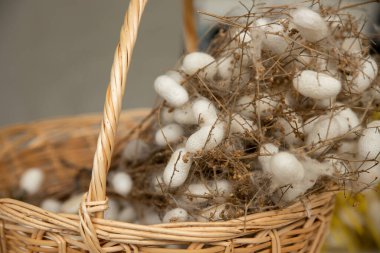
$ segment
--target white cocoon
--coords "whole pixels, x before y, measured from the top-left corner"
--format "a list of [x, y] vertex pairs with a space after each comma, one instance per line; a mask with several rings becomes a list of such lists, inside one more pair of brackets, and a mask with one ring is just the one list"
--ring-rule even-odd
[[293, 81], [293, 85], [296, 90], [304, 96], [316, 99], [322, 99], [331, 98], [336, 96], [340, 93], [341, 89], [341, 82], [327, 74], [317, 72], [309, 70], [304, 70], [294, 77]]
[[122, 153], [123, 160], [124, 159], [128, 161], [141, 161], [145, 159], [150, 155], [151, 151], [151, 149], [148, 144], [144, 142], [145, 141], [139, 139], [135, 139], [128, 142], [125, 147]]
[[272, 171], [270, 165], [270, 160], [272, 156], [273, 155], [279, 152], [279, 147], [276, 145], [272, 143], [265, 143], [267, 144], [263, 144], [260, 148], [260, 154], [258, 157], [259, 163], [261, 164], [263, 171], [268, 173], [272, 173]]
[[162, 192], [163, 190], [166, 186], [164, 182], [163, 183], [163, 179], [162, 175], [157, 175], [159, 174], [152, 176], [152, 184], [153, 188], [155, 191], [156, 192]]
[[163, 223], [181, 222], [187, 221], [189, 217], [187, 211], [182, 208], [176, 208], [169, 211], [164, 215], [163, 219]]
[[174, 111], [174, 115], [173, 116], [176, 123], [183, 125], [192, 125], [197, 124], [197, 119], [194, 115], [192, 108], [192, 104], [190, 103], [188, 103], [183, 106], [184, 107], [178, 108], [177, 107]]
[[241, 29], [238, 30], [237, 29], [233, 35], [232, 36], [232, 40], [233, 38], [235, 43], [236, 41], [237, 45], [235, 46], [237, 46], [251, 42], [252, 38], [250, 33], [249, 31], [245, 31]]
[[189, 96], [185, 88], [183, 87], [173, 79], [172, 78], [165, 75], [160, 75], [162, 76], [157, 77], [154, 82], [154, 87], [157, 94], [167, 101], [167, 103], [174, 107], [178, 107], [182, 106], [189, 101]]
[[369, 57], [362, 61], [360, 69], [358, 71], [354, 77], [348, 76], [347, 75], [347, 80], [351, 81], [352, 86], [351, 87], [351, 91], [355, 93], [361, 93], [368, 89], [377, 76], [378, 70], [378, 66], [376, 62], [372, 57]]
[[80, 194], [75, 194], [73, 195], [62, 204], [61, 208], [61, 212], [63, 213], [67, 213], [74, 214], [78, 213], [78, 212], [84, 193], [78, 193]]
[[160, 224], [162, 222], [160, 216], [159, 218], [159, 214], [155, 211], [153, 209], [145, 208], [143, 212], [143, 217], [141, 221], [141, 223], [145, 225], [149, 225]]
[[236, 133], [240, 133], [240, 134], [257, 130], [257, 126], [252, 120], [246, 119], [239, 114], [235, 113], [231, 115], [232, 116], [230, 128], [230, 132], [233, 134]]
[[362, 45], [360, 39], [355, 37], [348, 37], [350, 38], [345, 38], [342, 43], [341, 48], [343, 51], [349, 54], [361, 54], [362, 49]]
[[263, 43], [263, 48], [264, 48], [271, 51], [276, 54], [283, 54], [286, 50], [288, 46], [288, 43], [284, 36], [284, 27], [280, 24], [270, 20], [263, 18], [259, 19], [255, 22], [256, 27], [260, 29], [264, 32]]
[[109, 199], [108, 202], [108, 208], [104, 213], [104, 218], [110, 220], [117, 220], [119, 213], [119, 203], [115, 200], [113, 199]]
[[256, 102], [256, 113], [261, 116], [264, 117], [266, 117], [272, 115], [278, 104], [278, 102], [272, 98], [269, 94], [263, 93], [262, 94], [262, 98], [258, 99]]
[[296, 27], [300, 33], [302, 37], [311, 42], [316, 42], [328, 36], [328, 27], [326, 21], [317, 13], [312, 10], [307, 8], [302, 7], [297, 9], [291, 13], [292, 18], [292, 22]]
[[135, 221], [137, 217], [136, 211], [132, 205], [128, 204], [119, 212], [117, 219], [119, 221], [125, 222], [129, 222], [130, 223]]
[[189, 152], [194, 153], [200, 151], [207, 151], [212, 149], [216, 147], [220, 144], [221, 144], [224, 139], [225, 135], [225, 127], [224, 123], [218, 123], [214, 125], [204, 126], [194, 133], [189, 137], [186, 143], [186, 150]]
[[[356, 127], [360, 125], [360, 121], [358, 117], [354, 111], [351, 111], [353, 110], [349, 108], [345, 108], [337, 112], [336, 116], [340, 117], [340, 119], [343, 119], [342, 124], [346, 124], [349, 130], [351, 130]], [[357, 136], [355, 135], [352, 137], [354, 138]]]
[[208, 207], [202, 210], [200, 216], [196, 219], [200, 222], [216, 221], [219, 220], [223, 219], [224, 213], [226, 209], [226, 205], [224, 204], [219, 204], [221, 205], [216, 205]]
[[293, 154], [286, 152], [280, 152], [273, 155], [270, 160], [270, 166], [273, 176], [273, 180], [280, 185], [284, 185], [296, 183], [302, 180], [304, 176], [304, 170], [303, 166], [297, 158]]
[[44, 200], [43, 200], [40, 206], [41, 206], [42, 209], [52, 212], [57, 213], [60, 211], [62, 203], [56, 199], [52, 198], [48, 198]]
[[36, 194], [40, 189], [45, 177], [45, 176], [42, 170], [38, 168], [31, 168], [27, 170], [21, 175], [20, 182], [20, 188], [30, 195]]
[[208, 186], [203, 183], [194, 183], [189, 185], [184, 195], [185, 195], [183, 199], [187, 202], [194, 203], [202, 203], [207, 202], [211, 194], [210, 190], [212, 190], [211, 187]]
[[199, 98], [194, 101], [192, 107], [193, 112], [194, 116], [197, 120], [198, 124], [201, 126], [214, 125], [218, 118], [217, 112], [216, 108], [212, 102], [205, 98]]
[[171, 188], [175, 188], [181, 186], [186, 180], [188, 176], [188, 174], [192, 164], [192, 158], [189, 154], [187, 150], [183, 148], [180, 148], [173, 153], [169, 161], [164, 170], [163, 175], [163, 180], [165, 184]]
[[376, 121], [373, 121], [367, 125], [367, 129], [364, 130], [360, 138], [359, 139], [357, 149], [357, 154], [358, 154], [360, 158], [368, 160], [369, 159], [376, 159], [380, 162], [380, 120]]
[[197, 72], [202, 69], [203, 73], [208, 79], [212, 79], [215, 75], [217, 72], [217, 68], [215, 60], [212, 56], [206, 53], [200, 52], [194, 52], [189, 54], [184, 57], [182, 65], [182, 69], [186, 74], [191, 75], [195, 74]]
[[235, 61], [233, 55], [231, 55], [229, 56], [223, 57], [217, 60], [217, 64], [218, 72], [220, 77], [225, 80], [229, 80], [232, 78], [235, 66], [234, 67]]
[[168, 107], [162, 107], [160, 113], [160, 123], [166, 125], [174, 122], [174, 110]]
[[[306, 139], [306, 144], [309, 145], [314, 145], [327, 140], [330, 139], [340, 136], [343, 131], [342, 130], [342, 126], [339, 120], [336, 119], [336, 117], [330, 118], [327, 117], [319, 120], [315, 123], [313, 128], [309, 133]], [[321, 153], [324, 150], [320, 150]]]
[[313, 129], [316, 123], [322, 119], [326, 118], [326, 116], [324, 115], [322, 116], [314, 116], [305, 121], [303, 126], [303, 130], [305, 134], [310, 134], [310, 133]]
[[255, 117], [255, 113], [256, 113], [262, 117], [270, 116], [276, 108], [278, 104], [278, 102], [271, 97], [271, 96], [266, 93], [262, 93], [262, 97], [260, 98], [256, 98], [252, 95], [246, 95], [241, 97], [237, 102], [237, 111], [242, 115], [246, 117], [251, 118]]
[[132, 189], [133, 185], [133, 183], [132, 179], [129, 174], [123, 171], [117, 171], [119, 172], [115, 172], [111, 179], [111, 185], [115, 192], [123, 196], [127, 196]]
[[165, 126], [162, 128], [157, 130], [155, 136], [155, 141], [157, 145], [161, 146], [165, 146], [168, 144], [178, 142], [184, 134], [184, 132], [183, 128], [179, 125], [174, 123], [175, 124], [170, 124]]
[[166, 75], [171, 78], [176, 82], [180, 84], [185, 81], [185, 79], [178, 71], [170, 70], [166, 72]]
[[363, 163], [359, 163], [358, 167], [359, 173], [359, 177], [357, 183], [359, 188], [362, 189], [369, 187], [375, 187], [380, 181], [380, 164], [376, 161], [367, 161]]
[[232, 186], [230, 182], [227, 180], [224, 179], [220, 180], [212, 181], [210, 187], [216, 196], [223, 197], [228, 197], [232, 192]]

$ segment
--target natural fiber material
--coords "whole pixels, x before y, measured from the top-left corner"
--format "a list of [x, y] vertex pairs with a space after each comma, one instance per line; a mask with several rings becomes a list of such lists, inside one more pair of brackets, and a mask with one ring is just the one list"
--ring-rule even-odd
[[[192, 222], [154, 225], [150, 226], [138, 225], [93, 218], [92, 223], [99, 239], [102, 252], [211, 252], [254, 252], [317, 252], [322, 243], [331, 215], [334, 204], [334, 192], [328, 192], [317, 195], [313, 195], [285, 209], [244, 216], [235, 220], [208, 223]], [[18, 176], [25, 169], [38, 165], [45, 171], [48, 178], [45, 182], [46, 196], [71, 189], [76, 185], [75, 179], [82, 169], [90, 170], [100, 116], [82, 116], [69, 119], [62, 119], [39, 122], [7, 128], [0, 132], [2, 151], [0, 155], [1, 192], [3, 196], [8, 195], [18, 184]], [[0, 199], [0, 218], [1, 252], [29, 252], [30, 250], [40, 252], [80, 252], [86, 250], [93, 252], [81, 237], [79, 227], [80, 217], [76, 215], [55, 214], [23, 202], [10, 199]], [[132, 128], [147, 115], [147, 111], [139, 110], [122, 114], [118, 134], [118, 140], [124, 139]], [[164, 248], [167, 244], [178, 245], [186, 249], [174, 249]]]
[[[146, 226], [105, 220], [101, 218], [103, 211], [107, 208], [106, 187], [106, 176], [111, 163], [112, 154], [117, 146], [115, 140], [118, 131], [120, 140], [124, 140], [132, 128], [147, 114], [140, 111], [133, 111], [119, 117], [126, 78], [132, 51], [136, 39], [138, 26], [146, 0], [132, 0], [121, 32], [121, 37], [115, 54], [99, 137], [96, 145], [96, 136], [99, 130], [98, 125], [100, 118], [91, 116], [41, 122], [11, 127], [0, 131], [1, 145], [0, 157], [1, 197], [17, 196], [18, 179], [23, 170], [37, 166], [43, 169], [47, 176], [44, 187], [46, 195], [61, 193], [62, 194], [75, 188], [81, 171], [87, 172], [92, 169], [92, 176], [89, 191], [84, 197], [80, 208], [79, 215], [55, 214], [23, 202], [5, 198], [0, 200], [0, 252], [121, 252], [281, 252], [317, 252], [322, 243], [330, 218], [334, 204], [334, 192], [328, 192], [310, 196], [285, 209], [246, 215], [238, 219], [211, 223], [189, 222]], [[91, 168], [91, 156], [96, 146], [95, 156]], [[177, 248], [166, 248], [167, 244]]]

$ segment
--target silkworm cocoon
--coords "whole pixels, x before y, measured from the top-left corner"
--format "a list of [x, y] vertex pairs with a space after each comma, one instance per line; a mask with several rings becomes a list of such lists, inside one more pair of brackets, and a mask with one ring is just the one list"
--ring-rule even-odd
[[223, 57], [217, 60], [217, 64], [218, 72], [219, 76], [224, 80], [230, 80], [233, 76], [235, 66], [235, 60], [233, 56], [231, 55], [229, 56]]
[[181, 148], [177, 150], [172, 154], [170, 159], [164, 170], [163, 175], [163, 180], [165, 184], [171, 188], [175, 188], [181, 186], [186, 180], [190, 169], [192, 164], [192, 157], [189, 155], [187, 150], [183, 148]]
[[176, 82], [180, 84], [184, 82], [185, 80], [185, 79], [178, 71], [170, 70], [166, 72], [166, 75], [171, 78]]
[[52, 198], [48, 198], [44, 200], [43, 201], [41, 204], [41, 208], [48, 211], [52, 212], [57, 213], [61, 210], [61, 206], [62, 204], [59, 200]]
[[30, 195], [36, 194], [40, 189], [45, 177], [45, 176], [42, 170], [38, 168], [31, 168], [27, 170], [21, 175], [20, 184], [20, 188]]
[[[351, 111], [353, 110], [349, 108], [345, 108], [343, 109], [338, 111], [338, 112], [336, 115], [342, 120], [343, 118], [343, 122], [340, 123], [344, 124], [343, 123], [347, 125], [348, 129], [348, 130], [352, 130], [354, 128], [359, 126], [360, 125], [360, 121], [358, 117], [354, 111]], [[357, 135], [353, 134], [352, 138], [355, 138], [356, 136]]]
[[215, 195], [221, 197], [228, 197], [232, 192], [232, 186], [230, 182], [227, 180], [224, 179], [220, 180], [212, 181], [210, 187]]
[[264, 117], [271, 116], [276, 108], [278, 104], [279, 103], [275, 100], [269, 95], [265, 93], [262, 93], [263, 97], [257, 100], [256, 103], [256, 113], [262, 117]]
[[203, 74], [206, 78], [211, 79], [214, 77], [217, 72], [217, 68], [215, 60], [212, 56], [206, 53], [198, 52], [194, 52], [189, 54], [184, 57], [182, 65], [182, 69], [186, 74], [191, 75], [195, 74], [197, 72], [202, 69]]
[[240, 134], [257, 130], [257, 126], [252, 120], [246, 119], [239, 114], [235, 113], [232, 115], [230, 130], [232, 134], [236, 133], [240, 133]]
[[174, 122], [174, 110], [168, 107], [162, 107], [160, 113], [160, 123], [164, 125], [166, 125]]
[[138, 139], [136, 139], [128, 142], [125, 147], [122, 153], [123, 160], [124, 159], [128, 161], [141, 161], [150, 156], [151, 150], [150, 146], [142, 140]]
[[199, 217], [197, 217], [197, 220], [200, 222], [215, 221], [223, 219], [225, 215], [226, 209], [226, 204], [219, 204], [221, 205], [217, 205], [211, 206], [202, 210]]
[[78, 193], [80, 194], [75, 194], [65, 201], [63, 203], [61, 207], [61, 212], [64, 213], [77, 214], [83, 197], [84, 193]]
[[237, 32], [236, 30], [232, 37], [233, 39], [234, 37], [234, 41], [237, 42], [237, 46], [251, 42], [252, 38], [249, 31], [245, 31], [239, 30]]
[[162, 222], [160, 217], [158, 213], [152, 209], [148, 208], [145, 208], [143, 212], [143, 217], [141, 221], [141, 223], [145, 225], [149, 225], [160, 224]]
[[336, 99], [336, 97], [331, 97], [333, 98], [329, 98], [318, 100], [315, 101], [315, 104], [317, 108], [326, 109], [331, 108], [332, 104], [334, 104], [334, 103]]
[[259, 151], [260, 153], [260, 155], [258, 157], [259, 163], [261, 164], [263, 171], [268, 173], [272, 173], [270, 162], [272, 155], [273, 155], [279, 152], [279, 147], [276, 145], [272, 143], [266, 143], [261, 146]]
[[237, 102], [237, 109], [240, 113], [242, 115], [246, 117], [251, 118], [255, 117], [255, 113], [256, 113], [262, 117], [264, 117], [272, 115], [278, 104], [279, 103], [275, 100], [269, 95], [265, 93], [262, 93], [262, 97], [255, 100], [255, 97], [250, 95], [242, 96]]
[[192, 108], [193, 112], [194, 115], [197, 120], [199, 125], [201, 126], [214, 125], [218, 118], [217, 112], [216, 108], [212, 102], [205, 98], [199, 98], [193, 102]]
[[162, 192], [165, 188], [166, 186], [164, 182], [163, 183], [163, 179], [162, 175], [154, 175], [152, 178], [152, 184], [153, 188], [155, 191], [156, 192]]
[[329, 168], [331, 172], [331, 175], [336, 174], [340, 175], [344, 175], [347, 171], [347, 166], [344, 161], [330, 158], [329, 159], [325, 159], [325, 162]]
[[362, 45], [360, 39], [355, 37], [348, 37], [350, 38], [345, 38], [342, 43], [341, 48], [343, 51], [349, 54], [361, 54], [362, 49]]
[[108, 208], [105, 212], [104, 214], [104, 218], [110, 220], [117, 220], [119, 213], [119, 204], [116, 200], [112, 199], [109, 199], [108, 202]]
[[284, 185], [296, 183], [302, 180], [304, 176], [304, 170], [303, 166], [299, 160], [292, 154], [287, 152], [280, 152], [275, 154], [271, 157], [269, 166], [270, 166], [273, 176], [273, 180], [279, 184]]
[[242, 115], [249, 118], [253, 118], [255, 115], [254, 96], [245, 95], [245, 96], [240, 97], [238, 101], [237, 100], [236, 110]]
[[304, 70], [294, 77], [293, 81], [293, 85], [296, 90], [304, 96], [316, 99], [322, 99], [331, 98], [336, 96], [340, 93], [341, 89], [341, 82], [338, 80], [326, 74], [313, 71], [309, 70]]
[[271, 21], [267, 19], [263, 18], [262, 19], [258, 19], [255, 23], [256, 27], [261, 29], [264, 33], [263, 40], [262, 39], [263, 44], [263, 48], [271, 51], [276, 54], [283, 54], [286, 50], [288, 46], [288, 43], [284, 36], [284, 27], [280, 24], [274, 22], [276, 21]]
[[324, 115], [322, 116], [314, 116], [306, 120], [303, 125], [303, 130], [305, 134], [310, 134], [310, 133], [313, 129], [316, 123], [320, 120], [326, 118], [326, 116]]
[[118, 171], [112, 176], [111, 181], [112, 188], [113, 188], [115, 192], [123, 196], [127, 196], [132, 189], [133, 185], [133, 183], [132, 179], [128, 173], [122, 171]]
[[305, 156], [304, 158], [299, 161], [301, 162], [303, 166], [305, 171], [305, 175], [304, 180], [307, 179], [311, 180], [315, 182], [317, 178], [323, 175], [327, 175], [328, 176], [332, 175], [334, 171], [333, 170], [330, 163], [324, 162], [319, 162], [318, 160]]
[[325, 18], [325, 20], [328, 24], [328, 25], [333, 32], [339, 29], [343, 26], [342, 21], [342, 16], [336, 15], [330, 15]]
[[292, 22], [296, 27], [300, 33], [302, 37], [311, 42], [316, 42], [328, 36], [328, 27], [326, 21], [317, 13], [310, 9], [306, 8], [299, 8], [291, 13], [292, 18]]
[[207, 202], [212, 195], [210, 191], [211, 189], [212, 188], [203, 183], [194, 183], [189, 185], [185, 193], [185, 195], [183, 199], [187, 202], [193, 203], [193, 204], [197, 203], [196, 204]]
[[304, 51], [300, 53], [299, 53], [296, 58], [296, 62], [298, 63], [297, 66], [302, 67], [308, 66], [311, 62], [313, 58], [313, 56], [308, 53], [309, 52]]
[[175, 124], [170, 124], [165, 126], [160, 129], [157, 130], [155, 136], [155, 141], [157, 145], [161, 146], [165, 146], [168, 144], [178, 142], [184, 134], [184, 132], [183, 128], [179, 125], [174, 123]]
[[193, 112], [192, 105], [193, 104], [188, 103], [187, 104], [180, 108], [176, 108], [174, 111], [174, 115], [173, 116], [176, 123], [183, 125], [190, 125], [197, 124], [198, 121]]
[[362, 61], [360, 69], [358, 71], [354, 77], [349, 76], [348, 75], [347, 80], [349, 80], [351, 84], [351, 91], [355, 93], [361, 93], [368, 89], [377, 76], [378, 71], [378, 67], [376, 62], [372, 57], [368, 57], [368, 58], [363, 61]]
[[174, 107], [180, 107], [187, 103], [189, 99], [189, 96], [185, 88], [183, 87], [174, 80], [171, 78], [165, 75], [160, 75], [162, 76], [157, 77], [155, 81], [154, 82], [154, 87], [157, 94], [167, 101], [167, 103]]
[[119, 212], [117, 219], [118, 221], [129, 222], [134, 222], [136, 220], [137, 216], [136, 211], [132, 205], [128, 204]]
[[380, 121], [373, 121], [367, 125], [367, 129], [364, 130], [360, 138], [359, 139], [357, 148], [358, 148], [357, 152], [360, 158], [366, 159], [376, 159], [380, 161]]
[[294, 113], [288, 117], [290, 117], [290, 119], [286, 119], [281, 117], [277, 119], [277, 123], [280, 127], [284, 135], [284, 141], [289, 145], [293, 145], [298, 144], [302, 141], [300, 138], [300, 134], [303, 134], [303, 130], [302, 125], [303, 125], [302, 118]]
[[340, 145], [337, 150], [337, 154], [342, 155], [347, 154], [352, 155], [356, 154], [357, 148], [357, 142], [355, 141], [344, 141], [340, 142]]
[[189, 217], [187, 211], [182, 208], [176, 208], [167, 212], [163, 218], [163, 223], [181, 222], [187, 221]]
[[222, 123], [216, 123], [218, 124], [208, 126], [204, 126], [194, 133], [189, 137], [186, 143], [186, 150], [189, 152], [194, 153], [200, 151], [207, 151], [212, 149], [216, 147], [220, 144], [221, 144], [224, 139], [225, 135], [225, 125]]
[[293, 201], [304, 194], [307, 190], [314, 186], [314, 185], [316, 181], [314, 180], [301, 180], [303, 181], [297, 183], [293, 183], [291, 186], [286, 188], [287, 189], [282, 189], [283, 192], [280, 195], [281, 200], [287, 202], [291, 202]]
[[380, 164], [376, 161], [365, 161], [364, 163], [360, 163], [358, 168], [359, 172], [359, 177], [357, 183], [359, 188], [363, 188], [362, 189], [370, 187], [375, 187], [380, 181]]
[[[342, 132], [342, 126], [340, 122], [335, 117], [333, 118], [326, 118], [319, 120], [315, 124], [313, 128], [309, 133], [306, 139], [306, 144], [309, 145], [315, 145], [321, 142], [340, 136]], [[324, 150], [320, 150], [321, 153]]]

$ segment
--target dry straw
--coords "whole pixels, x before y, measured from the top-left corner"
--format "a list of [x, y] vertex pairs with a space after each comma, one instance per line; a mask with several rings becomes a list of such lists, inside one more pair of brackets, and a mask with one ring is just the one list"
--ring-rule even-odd
[[[133, 48], [137, 35], [138, 26], [147, 0], [131, 0], [120, 34], [120, 41], [116, 49], [99, 137], [96, 142], [99, 117], [93, 116], [38, 122], [4, 129], [0, 133], [2, 148], [0, 152], [1, 197], [21, 195], [17, 190], [18, 178], [24, 169], [37, 166], [43, 169], [48, 178], [45, 182], [46, 195], [66, 194], [82, 188], [84, 184], [89, 183], [90, 187], [82, 202], [78, 215], [56, 214], [17, 200], [4, 198], [0, 200], [0, 252], [158, 252], [284, 252], [318, 252], [322, 244], [331, 216], [334, 205], [334, 192], [327, 191], [305, 195], [303, 199], [285, 208], [248, 214], [243, 211], [240, 218], [214, 222], [187, 222], [152, 225], [148, 226], [118, 222], [103, 219], [103, 212], [107, 209], [106, 184], [106, 177], [112, 162], [117, 165], [118, 155], [112, 157], [135, 132], [143, 133], [152, 126], [151, 120], [157, 110], [150, 113], [143, 111], [131, 111], [120, 115], [122, 98]], [[272, 73], [267, 73], [257, 64], [256, 71], [258, 79], [272, 78], [283, 71], [279, 65], [273, 62]], [[279, 14], [287, 7], [281, 6], [272, 10], [272, 14]], [[233, 26], [239, 24], [221, 17], [219, 19]], [[91, 182], [87, 181], [89, 169], [92, 169]], [[207, 88], [197, 87], [200, 92], [208, 92]], [[92, 167], [90, 154], [95, 151]], [[115, 142], [117, 133], [119, 141]], [[230, 104], [224, 102], [221, 106]], [[144, 118], [143, 123], [137, 124]], [[332, 143], [323, 143], [328, 146]], [[80, 182], [74, 185], [73, 181]]]

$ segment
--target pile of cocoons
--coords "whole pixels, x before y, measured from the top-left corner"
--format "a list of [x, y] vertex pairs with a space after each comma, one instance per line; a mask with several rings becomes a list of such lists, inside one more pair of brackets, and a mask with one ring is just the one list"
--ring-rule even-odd
[[[192, 52], [183, 56], [175, 68], [157, 77], [152, 86], [160, 98], [160, 102], [126, 142], [117, 164], [112, 164], [108, 183], [109, 209], [105, 216], [113, 219], [145, 224], [192, 221], [211, 221], [231, 219], [257, 212], [284, 207], [311, 194], [331, 190], [334, 186], [357, 191], [368, 189], [377, 183], [380, 177], [380, 121], [373, 118], [380, 95], [377, 59], [369, 53], [369, 41], [360, 31], [360, 20], [331, 8], [316, 5], [312, 8], [300, 7], [270, 9], [257, 7], [245, 15], [220, 18], [219, 32], [211, 42], [207, 52]], [[70, 212], [71, 207], [78, 208], [77, 195], [69, 199], [75, 204], [57, 203], [51, 199], [43, 201], [43, 207]]]

